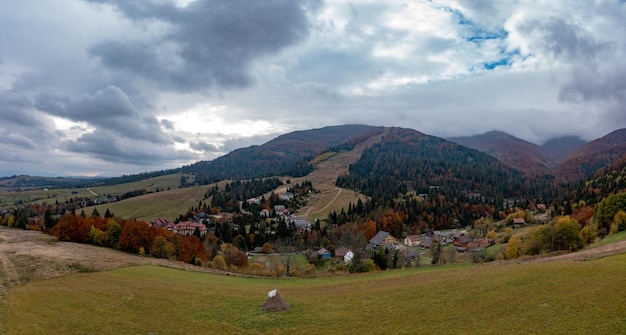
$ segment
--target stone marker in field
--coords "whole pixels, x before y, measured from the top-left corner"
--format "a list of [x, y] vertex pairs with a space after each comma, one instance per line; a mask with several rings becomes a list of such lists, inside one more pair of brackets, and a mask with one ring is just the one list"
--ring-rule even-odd
[[290, 306], [287, 302], [283, 300], [277, 290], [273, 290], [268, 292], [268, 296], [262, 306], [263, 310], [271, 312], [278, 312], [290, 309]]

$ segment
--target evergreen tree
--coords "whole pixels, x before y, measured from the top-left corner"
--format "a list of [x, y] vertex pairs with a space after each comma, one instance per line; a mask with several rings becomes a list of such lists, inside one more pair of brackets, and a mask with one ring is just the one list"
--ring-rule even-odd
[[49, 208], [45, 211], [44, 218], [44, 224], [43, 229], [46, 230], [52, 229], [56, 224], [56, 221], [52, 216], [51, 210]]

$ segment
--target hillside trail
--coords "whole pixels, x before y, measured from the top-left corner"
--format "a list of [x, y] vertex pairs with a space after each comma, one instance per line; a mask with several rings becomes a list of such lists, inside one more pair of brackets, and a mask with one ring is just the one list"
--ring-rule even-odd
[[[305, 207], [301, 209], [307, 217], [326, 210], [342, 194], [342, 189], [336, 186], [337, 177], [348, 173], [350, 165], [356, 163], [360, 158], [365, 149], [377, 143], [380, 143], [390, 130], [387, 127], [381, 134], [375, 135], [358, 144], [351, 150], [338, 153], [317, 164], [314, 170], [302, 179], [312, 181], [315, 187], [321, 193], [313, 194], [310, 201]], [[332, 199], [329, 200], [325, 197], [330, 193], [336, 193]]]

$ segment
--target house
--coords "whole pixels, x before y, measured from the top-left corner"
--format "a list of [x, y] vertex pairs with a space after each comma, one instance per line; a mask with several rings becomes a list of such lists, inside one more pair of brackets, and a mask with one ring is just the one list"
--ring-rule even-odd
[[303, 218], [299, 217], [293, 217], [290, 219], [292, 223], [293, 222], [296, 228], [296, 234], [301, 234], [311, 229], [311, 223]]
[[214, 215], [212, 215], [210, 216], [211, 220], [211, 222], [215, 224], [220, 223], [225, 221], [226, 222], [231, 223], [233, 220], [233, 213], [219, 212]]
[[391, 235], [388, 232], [380, 231], [372, 238], [368, 243], [365, 248], [369, 250], [376, 249], [381, 246], [394, 246], [397, 244], [397, 240]]
[[536, 206], [538, 211], [541, 213], [544, 213], [545, 212], [547, 208], [545, 204], [537, 204]]
[[270, 211], [267, 209], [262, 209], [259, 214], [261, 216], [259, 217], [263, 217], [267, 218], [270, 217]]
[[351, 251], [350, 250], [344, 247], [340, 247], [335, 250], [335, 259], [342, 260], [343, 260], [347, 252]]
[[459, 250], [464, 250], [468, 249], [468, 246], [471, 241], [472, 243], [472, 240], [467, 236], [463, 234], [461, 234], [453, 240], [453, 246]]
[[251, 198], [247, 200], [247, 203], [250, 204], [261, 204], [262, 198], [262, 196], [258, 196], [258, 197]]
[[430, 236], [425, 236], [422, 241], [420, 245], [422, 248], [429, 249], [431, 248], [434, 241], [434, 238]]
[[323, 259], [330, 259], [331, 257], [331, 252], [324, 248], [322, 248], [316, 252]]
[[186, 221], [182, 221], [175, 225], [174, 232], [182, 235], [189, 236], [194, 235], [195, 232], [198, 231], [201, 237], [205, 236], [207, 233], [207, 229], [204, 224]]
[[274, 208], [275, 214], [278, 216], [285, 216], [289, 214], [289, 212], [285, 207], [284, 205], [275, 205]]
[[150, 228], [151, 227], [162, 228], [167, 228], [170, 223], [167, 219], [161, 218], [157, 218], [149, 223]]
[[513, 218], [513, 223], [514, 227], [519, 227], [525, 225], [526, 223], [524, 218]]
[[294, 198], [294, 194], [291, 192], [286, 192], [286, 193], [279, 195], [279, 199], [282, 200], [289, 201], [293, 199]]
[[420, 247], [424, 248], [429, 249], [434, 245], [432, 244], [440, 244], [445, 245], [448, 243], [445, 236], [436, 230], [435, 232], [429, 232], [425, 234], [420, 244]]
[[490, 246], [494, 243], [493, 241], [486, 237], [482, 237], [484, 238], [479, 238], [474, 241], [468, 243], [468, 244], [465, 250], [470, 251], [480, 251]]
[[420, 239], [418, 235], [408, 235], [404, 240], [404, 245], [411, 247], [412, 246], [418, 246], [420, 243]]

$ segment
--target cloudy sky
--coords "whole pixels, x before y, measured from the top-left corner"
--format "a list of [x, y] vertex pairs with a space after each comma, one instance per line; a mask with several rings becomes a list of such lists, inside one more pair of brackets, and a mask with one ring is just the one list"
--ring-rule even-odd
[[626, 125], [626, 3], [622, 0], [575, 1], [563, 0], [430, 0], [387, 1], [249, 0], [0, 0], [0, 176], [23, 174], [55, 176], [78, 175], [120, 175], [175, 167], [201, 160], [210, 160], [239, 147], [263, 143], [281, 133], [348, 123], [407, 127], [441, 137], [478, 134], [499, 129], [538, 144], [556, 136], [577, 135], [589, 141]]

